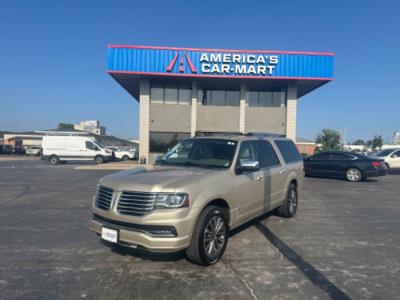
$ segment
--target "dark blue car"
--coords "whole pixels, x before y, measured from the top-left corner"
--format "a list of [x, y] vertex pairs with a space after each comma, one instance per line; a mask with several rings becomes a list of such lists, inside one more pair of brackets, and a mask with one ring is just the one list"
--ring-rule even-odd
[[350, 152], [338, 151], [332, 151], [328, 152], [321, 152], [304, 159], [305, 176], [327, 177], [344, 178], [350, 181], [355, 182], [360, 181], [369, 177], [384, 176], [387, 174], [388, 170], [384, 163], [384, 160], [375, 158], [368, 157], [363, 155]]

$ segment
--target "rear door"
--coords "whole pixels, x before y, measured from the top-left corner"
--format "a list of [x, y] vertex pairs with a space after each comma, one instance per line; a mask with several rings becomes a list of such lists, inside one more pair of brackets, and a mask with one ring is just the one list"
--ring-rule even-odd
[[331, 153], [331, 161], [330, 170], [331, 168], [333, 174], [339, 176], [343, 176], [345, 173], [347, 169], [351, 164], [351, 160], [352, 161], [356, 159], [356, 157], [345, 153]]
[[276, 206], [282, 199], [285, 192], [285, 186], [284, 188], [285, 178], [285, 172], [273, 147], [269, 141], [263, 140], [259, 140], [255, 142], [256, 148], [256, 157], [260, 164], [260, 170], [262, 171], [264, 191], [263, 202], [264, 202], [263, 209], [264, 211], [268, 211], [272, 208]]

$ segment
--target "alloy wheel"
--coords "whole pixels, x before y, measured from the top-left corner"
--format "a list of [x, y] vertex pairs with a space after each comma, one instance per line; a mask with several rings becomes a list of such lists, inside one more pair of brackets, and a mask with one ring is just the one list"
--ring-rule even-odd
[[209, 258], [218, 257], [221, 251], [224, 247], [226, 236], [226, 227], [224, 219], [220, 216], [213, 216], [209, 221], [205, 227], [204, 232], [204, 247], [205, 253]]
[[355, 168], [349, 168], [351, 169], [347, 170], [346, 175], [348, 180], [353, 182], [358, 181], [360, 181], [362, 177], [361, 171]]

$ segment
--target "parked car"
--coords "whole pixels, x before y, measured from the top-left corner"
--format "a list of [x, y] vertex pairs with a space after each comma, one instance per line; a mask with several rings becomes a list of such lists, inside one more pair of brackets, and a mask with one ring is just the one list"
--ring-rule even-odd
[[42, 148], [39, 146], [29, 146], [31, 147], [27, 147], [25, 151], [27, 156], [40, 156], [42, 151]]
[[103, 240], [133, 248], [157, 252], [176, 252], [184, 249], [188, 260], [201, 265], [210, 265], [216, 263], [223, 255], [229, 236], [229, 231], [275, 208], [281, 216], [290, 218], [295, 216], [298, 206], [298, 197], [303, 185], [303, 160], [291, 139], [269, 136], [255, 136], [241, 135], [231, 136], [197, 137], [181, 141], [158, 160], [157, 164], [147, 168], [143, 166], [109, 175], [100, 179], [91, 209], [93, 214], [89, 228], [99, 234]]
[[136, 158], [136, 149], [132, 148], [124, 147], [108, 147], [106, 148], [112, 151], [113, 151], [115, 158], [121, 160], [125, 161], [128, 160], [132, 160]]
[[372, 158], [367, 156], [350, 152], [338, 151], [332, 151], [330, 152], [321, 152], [307, 158], [304, 161], [305, 172], [306, 176], [334, 177], [339, 178], [344, 178], [350, 181], [355, 182], [360, 181], [369, 177], [383, 176], [386, 175], [388, 170], [383, 159]]
[[385, 149], [379, 152], [371, 157], [376, 158], [383, 159], [385, 164], [389, 171], [392, 169], [395, 169], [400, 168], [400, 148], [393, 148], [389, 149]]
[[43, 150], [42, 159], [48, 161], [54, 165], [60, 162], [65, 162], [73, 160], [86, 161], [93, 161], [99, 164], [112, 159], [112, 151], [104, 148], [99, 141], [97, 141], [94, 137], [88, 136], [78, 136], [70, 135], [64, 136], [43, 136], [42, 145]]

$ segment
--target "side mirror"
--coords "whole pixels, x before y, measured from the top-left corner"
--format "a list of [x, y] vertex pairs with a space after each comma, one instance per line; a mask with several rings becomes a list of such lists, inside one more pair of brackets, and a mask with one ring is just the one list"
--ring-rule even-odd
[[155, 162], [156, 164], [161, 162], [161, 160], [163, 156], [161, 155], [157, 156], [156, 155]]
[[395, 154], [392, 154], [391, 157], [392, 158], [396, 158], [399, 157]]
[[236, 171], [239, 173], [246, 172], [252, 172], [257, 171], [260, 169], [259, 166], [259, 162], [257, 161], [247, 161], [242, 163], [236, 167]]

